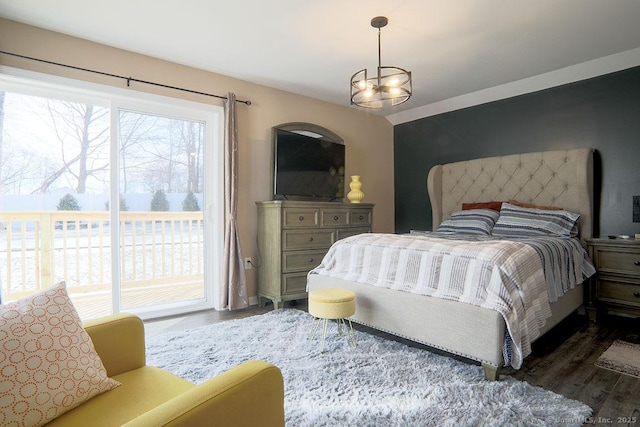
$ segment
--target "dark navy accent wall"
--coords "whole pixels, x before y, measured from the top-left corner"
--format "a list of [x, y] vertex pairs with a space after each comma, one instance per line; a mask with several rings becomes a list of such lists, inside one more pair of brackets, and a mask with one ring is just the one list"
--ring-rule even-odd
[[596, 236], [640, 233], [640, 223], [633, 223], [633, 195], [640, 195], [640, 66], [630, 69], [537, 92], [425, 118], [394, 126], [395, 214], [396, 233], [406, 232], [412, 229], [431, 229], [431, 208], [426, 188], [426, 179], [429, 169], [434, 165], [483, 157], [569, 148], [590, 147], [596, 149]]

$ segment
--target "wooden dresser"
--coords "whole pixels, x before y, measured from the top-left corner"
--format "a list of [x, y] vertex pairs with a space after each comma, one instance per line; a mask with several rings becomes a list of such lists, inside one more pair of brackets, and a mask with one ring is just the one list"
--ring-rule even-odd
[[276, 201], [257, 202], [258, 218], [258, 246], [260, 258], [257, 289], [259, 306], [264, 306], [266, 299], [272, 300], [275, 308], [280, 308], [282, 303], [286, 301], [307, 298], [306, 285], [306, 276], [309, 271], [319, 265], [329, 248], [335, 241], [356, 234], [371, 232], [373, 208], [373, 204], [361, 203], [357, 204], [329, 202]]
[[[595, 265], [597, 273], [591, 280], [587, 308], [595, 309], [599, 313], [609, 310], [628, 315], [640, 316], [640, 240], [630, 239], [610, 239], [601, 238], [587, 240], [589, 254]], [[590, 317], [595, 320], [591, 310]]]

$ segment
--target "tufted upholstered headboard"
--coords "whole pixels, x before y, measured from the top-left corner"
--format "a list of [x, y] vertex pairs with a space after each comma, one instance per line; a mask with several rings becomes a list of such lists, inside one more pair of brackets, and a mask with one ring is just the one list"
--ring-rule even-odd
[[540, 152], [484, 158], [433, 166], [429, 172], [427, 179], [427, 186], [432, 207], [433, 231], [455, 211], [461, 210], [462, 203], [494, 201], [506, 201], [512, 198], [522, 202], [548, 206], [558, 206], [573, 212], [580, 213], [580, 239], [592, 237], [593, 229], [593, 149], [589, 148]]

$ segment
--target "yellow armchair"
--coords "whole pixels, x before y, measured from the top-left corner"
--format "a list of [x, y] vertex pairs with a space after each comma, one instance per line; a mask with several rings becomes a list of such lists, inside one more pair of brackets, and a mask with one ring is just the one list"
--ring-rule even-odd
[[244, 426], [279, 427], [284, 426], [284, 391], [283, 380], [280, 370], [267, 362], [251, 361], [242, 364], [197, 386], [159, 368], [146, 365], [145, 356], [144, 325], [138, 317], [128, 314], [122, 314], [84, 323], [84, 327], [90, 336], [109, 376], [120, 382], [121, 386], [99, 395], [48, 423], [48, 427], [90, 426], [94, 427], [111, 426], [143, 427], [160, 426]]

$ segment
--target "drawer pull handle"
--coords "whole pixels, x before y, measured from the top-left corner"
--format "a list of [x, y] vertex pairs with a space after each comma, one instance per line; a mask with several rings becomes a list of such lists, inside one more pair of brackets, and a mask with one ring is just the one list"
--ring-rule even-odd
[[362, 216], [361, 214], [359, 217], [360, 220], [363, 220], [364, 218], [363, 214]]
[[636, 261], [635, 260], [634, 265], [639, 266], [640, 266], [640, 261]]
[[314, 240], [313, 236], [312, 238], [311, 236], [309, 239], [310, 242], [313, 242]]
[[309, 260], [309, 263], [313, 263], [314, 261], [313, 257], [312, 259], [311, 257]]
[[333, 217], [334, 221], [337, 221], [339, 218], [337, 215]]
[[637, 291], [633, 293], [634, 297], [636, 297], [640, 298], [640, 292]]
[[299, 221], [304, 221], [304, 216], [299, 216], [298, 220], [299, 218]]

